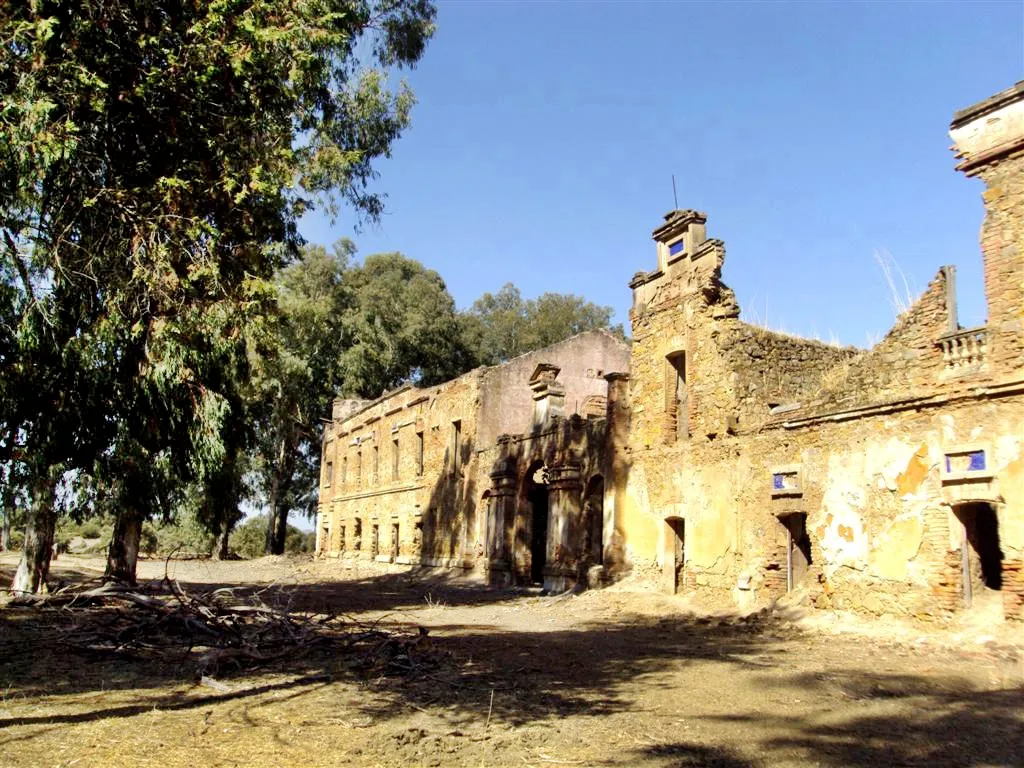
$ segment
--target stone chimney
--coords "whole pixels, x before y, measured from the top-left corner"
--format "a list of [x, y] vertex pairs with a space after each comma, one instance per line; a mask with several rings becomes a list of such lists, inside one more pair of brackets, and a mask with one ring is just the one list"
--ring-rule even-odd
[[529, 384], [533, 394], [533, 408], [532, 429], [536, 430], [541, 428], [555, 418], [563, 418], [565, 411], [565, 389], [557, 380], [557, 376], [560, 371], [559, 367], [549, 363], [541, 363], [536, 368], [531, 376]]

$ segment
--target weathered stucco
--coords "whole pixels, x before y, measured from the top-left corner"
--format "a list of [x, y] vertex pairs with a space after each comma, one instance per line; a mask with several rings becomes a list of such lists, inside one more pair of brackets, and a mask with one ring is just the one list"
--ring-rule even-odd
[[[411, 451], [401, 453], [399, 477], [322, 487], [320, 552], [353, 555], [354, 522], [399, 525], [399, 561], [475, 567], [493, 582], [542, 580], [549, 589], [613, 578], [630, 570], [651, 571], [665, 590], [751, 607], [801, 588], [813, 605], [933, 619], [954, 616], [982, 592], [999, 600], [1006, 619], [1024, 619], [1024, 131], [1024, 83], [956, 115], [952, 130], [961, 170], [986, 182], [981, 238], [988, 312], [985, 326], [965, 330], [957, 322], [954, 267], [945, 266], [881, 342], [869, 350], [843, 349], [762, 329], [741, 321], [735, 295], [722, 281], [726, 244], [707, 237], [707, 215], [696, 211], [672, 211], [654, 232], [656, 268], [633, 276], [630, 348], [606, 334], [586, 334], [495, 368], [481, 369], [429, 390], [402, 389], [373, 403], [339, 401], [324, 446], [324, 463], [354, 462], [358, 453], [425, 435], [424, 472], [416, 476]], [[462, 424], [458, 463], [452, 456], [452, 423]]]

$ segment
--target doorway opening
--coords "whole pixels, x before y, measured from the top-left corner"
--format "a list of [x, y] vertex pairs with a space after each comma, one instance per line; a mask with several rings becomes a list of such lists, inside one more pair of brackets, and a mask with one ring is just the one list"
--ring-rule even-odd
[[531, 509], [530, 522], [530, 551], [531, 555], [530, 578], [532, 583], [543, 583], [546, 563], [549, 514], [549, 492], [547, 484], [547, 471], [541, 462], [535, 462], [526, 475], [526, 496]]
[[792, 512], [779, 515], [778, 520], [785, 529], [786, 533], [786, 592], [791, 591], [802, 582], [812, 561], [810, 541], [806, 531], [806, 514], [802, 512]]
[[582, 554], [590, 565], [603, 565], [603, 532], [604, 518], [603, 514], [604, 480], [601, 475], [596, 475], [588, 481], [583, 507], [584, 515], [584, 545]]
[[685, 520], [680, 517], [670, 517], [665, 520], [668, 527], [666, 534], [669, 538], [669, 549], [670, 561], [667, 565], [671, 572], [671, 590], [673, 594], [683, 591], [686, 587], [685, 570]]
[[1002, 590], [1002, 566], [1003, 554], [1001, 550], [997, 514], [994, 506], [987, 502], [972, 502], [954, 506], [954, 513], [962, 524], [963, 536], [961, 547], [961, 561], [964, 604], [968, 608], [991, 594]]

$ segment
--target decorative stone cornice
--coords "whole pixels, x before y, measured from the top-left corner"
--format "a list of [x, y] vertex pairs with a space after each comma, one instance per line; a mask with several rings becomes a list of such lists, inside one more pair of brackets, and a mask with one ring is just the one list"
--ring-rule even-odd
[[690, 209], [682, 210], [676, 209], [664, 215], [665, 223], [652, 231], [652, 238], [657, 241], [662, 241], [671, 237], [688, 226], [692, 223], [705, 224], [707, 219], [707, 214]]

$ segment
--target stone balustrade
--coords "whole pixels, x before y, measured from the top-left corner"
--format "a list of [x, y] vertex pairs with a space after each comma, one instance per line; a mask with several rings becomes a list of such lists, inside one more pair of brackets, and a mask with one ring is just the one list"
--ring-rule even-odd
[[945, 369], [950, 372], [962, 369], [974, 368], [982, 364], [986, 357], [988, 349], [988, 329], [984, 326], [961, 330], [939, 337], [938, 343], [942, 351]]

